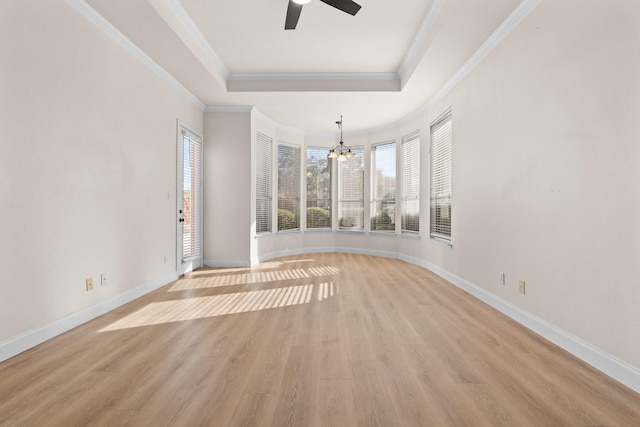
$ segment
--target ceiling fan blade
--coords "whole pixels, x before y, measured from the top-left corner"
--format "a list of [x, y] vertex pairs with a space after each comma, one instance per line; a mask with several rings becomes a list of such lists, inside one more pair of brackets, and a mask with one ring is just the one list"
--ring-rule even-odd
[[353, 1], [351, 0], [320, 0], [323, 2], [340, 10], [350, 14], [354, 15], [360, 10], [361, 6]]
[[285, 24], [285, 30], [292, 30], [296, 28], [302, 9], [302, 5], [295, 2], [291, 0], [289, 0], [286, 17]]

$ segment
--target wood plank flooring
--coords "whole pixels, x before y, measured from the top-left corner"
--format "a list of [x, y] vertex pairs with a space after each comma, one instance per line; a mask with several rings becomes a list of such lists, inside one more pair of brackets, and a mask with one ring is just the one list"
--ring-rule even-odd
[[640, 426], [640, 395], [617, 383], [440, 278], [419, 267], [396, 260], [351, 254], [309, 254], [276, 259], [249, 269], [203, 269], [0, 364], [0, 426], [535, 426]]

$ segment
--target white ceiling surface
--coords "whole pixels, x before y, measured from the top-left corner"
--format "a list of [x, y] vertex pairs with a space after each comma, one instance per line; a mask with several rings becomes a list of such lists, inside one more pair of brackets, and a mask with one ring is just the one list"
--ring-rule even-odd
[[[316, 0], [304, 6], [296, 30], [284, 31], [284, 23], [288, 0], [87, 0], [88, 4], [206, 105], [212, 107], [252, 106], [267, 117], [282, 126], [312, 132], [336, 132], [335, 121], [343, 114], [345, 132], [372, 129], [398, 121], [423, 107], [515, 9], [522, 0], [356, 0], [363, 8], [354, 17]], [[253, 81], [251, 91], [235, 92], [227, 90], [227, 82], [235, 79]], [[396, 90], [376, 88], [376, 79], [398, 82]]]

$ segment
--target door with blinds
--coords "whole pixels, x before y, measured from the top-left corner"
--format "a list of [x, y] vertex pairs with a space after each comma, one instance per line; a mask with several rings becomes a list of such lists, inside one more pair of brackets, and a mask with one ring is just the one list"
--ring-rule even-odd
[[177, 268], [178, 274], [183, 274], [203, 266], [202, 245], [202, 220], [203, 216], [202, 189], [202, 137], [188, 129], [179, 123], [177, 135], [177, 205]]

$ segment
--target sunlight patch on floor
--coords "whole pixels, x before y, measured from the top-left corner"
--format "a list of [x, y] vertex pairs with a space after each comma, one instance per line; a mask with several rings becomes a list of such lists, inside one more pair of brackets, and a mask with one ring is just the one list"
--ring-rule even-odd
[[314, 267], [285, 270], [252, 272], [237, 274], [232, 274], [209, 277], [198, 277], [194, 278], [186, 277], [176, 282], [169, 290], [172, 291], [179, 291], [220, 287], [259, 283], [301, 279], [315, 277], [319, 277], [335, 275], [340, 272], [339, 268], [332, 266], [322, 266], [320, 267]]
[[258, 270], [274, 269], [282, 267], [283, 262], [264, 262], [251, 267], [238, 267], [216, 268], [204, 268], [190, 272], [185, 277], [195, 277], [212, 275], [233, 273], [236, 272], [246, 272]]
[[330, 283], [321, 283], [319, 288], [318, 295], [318, 301], [326, 300], [327, 299], [334, 296], [334, 286], [333, 282], [328, 282]]
[[263, 270], [281, 268], [285, 264], [306, 263], [316, 261], [313, 259], [299, 259], [297, 260], [274, 261], [268, 262], [263, 262], [253, 266], [254, 267], [235, 267], [209, 268], [207, 267], [187, 273], [186, 277], [200, 277], [205, 276], [218, 275], [241, 272], [248, 272], [258, 270]]
[[[271, 289], [192, 298], [152, 303], [98, 331], [100, 332], [113, 331], [123, 329], [205, 318], [277, 308], [305, 304], [309, 304], [312, 300], [315, 286], [310, 284]], [[333, 296], [334, 283], [322, 283], [318, 290], [318, 301]]]

